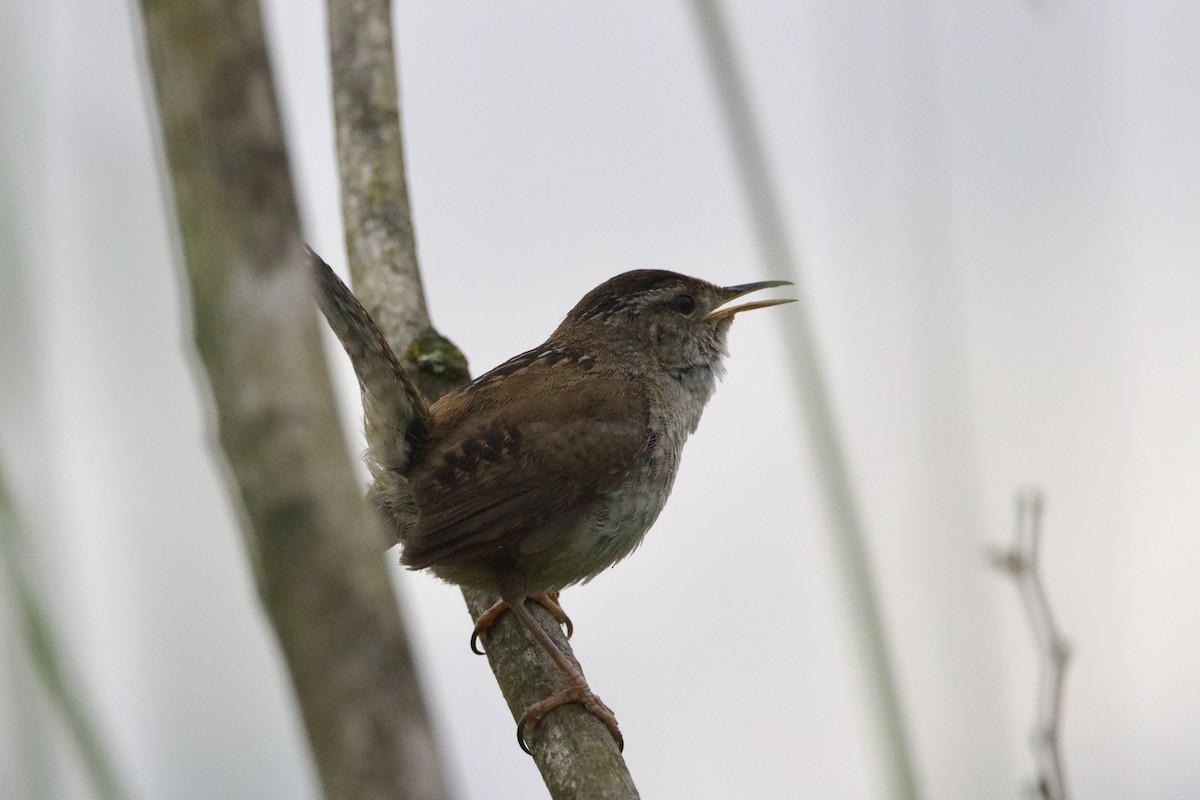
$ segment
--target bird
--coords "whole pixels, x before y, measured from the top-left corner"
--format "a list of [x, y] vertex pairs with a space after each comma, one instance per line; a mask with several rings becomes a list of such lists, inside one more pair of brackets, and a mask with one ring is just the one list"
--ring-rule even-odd
[[747, 294], [791, 283], [771, 280], [724, 287], [672, 271], [644, 269], [621, 273], [589, 291], [569, 312], [544, 343], [510, 359], [431, 404], [422, 396], [364, 307], [328, 265], [309, 248], [318, 305], [349, 356], [361, 386], [368, 446], [366, 460], [373, 480], [368, 494], [390, 535], [401, 544], [401, 564], [456, 585], [485, 591], [501, 599], [478, 619], [470, 644], [473, 651], [500, 613], [512, 612], [565, 675], [568, 687], [528, 707], [518, 724], [517, 740], [527, 753], [532, 733], [545, 714], [565, 703], [579, 703], [606, 724], [620, 749], [624, 741], [613, 712], [592, 692], [581, 672], [554, 643], [524, 604], [527, 599], [543, 604], [571, 633], [572, 625], [558, 603], [558, 591], [594, 578], [635, 551], [661, 512], [674, 484], [684, 443], [694, 431], [723, 371], [727, 336], [736, 314], [795, 301], [773, 298], [729, 305]]

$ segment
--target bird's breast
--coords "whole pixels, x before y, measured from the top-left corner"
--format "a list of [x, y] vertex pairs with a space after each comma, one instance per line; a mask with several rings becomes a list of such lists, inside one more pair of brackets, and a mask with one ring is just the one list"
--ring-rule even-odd
[[591, 511], [567, 544], [580, 567], [578, 580], [586, 582], [626, 557], [638, 547], [664, 507], [673, 486], [678, 467], [680, 452], [687, 433], [680, 429], [675, 430], [652, 418], [646, 448], [638, 468], [632, 470], [622, 483], [596, 500]]

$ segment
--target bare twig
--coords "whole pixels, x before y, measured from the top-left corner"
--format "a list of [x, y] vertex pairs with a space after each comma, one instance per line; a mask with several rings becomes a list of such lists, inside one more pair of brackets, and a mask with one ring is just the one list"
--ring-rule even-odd
[[[328, 3], [338, 153], [349, 260], [358, 295], [396, 353], [404, 353], [405, 363], [430, 402], [468, 379], [465, 357], [431, 327], [421, 285], [406, 188], [391, 28], [391, 10], [389, 0], [336, 0]], [[552, 797], [621, 800], [638, 797], [633, 781], [606, 727], [580, 706], [564, 706], [541, 722], [531, 744], [534, 758]], [[487, 658], [516, 720], [527, 706], [562, 688], [562, 673], [512, 616], [504, 614], [489, 633]], [[539, 605], [530, 606], [561, 651], [573, 657], [559, 626]], [[496, 599], [466, 589], [463, 594], [474, 619]]]
[[222, 445], [261, 596], [286, 658], [326, 798], [362, 800], [443, 797], [428, 765], [437, 761], [392, 589], [354, 474], [340, 426], [311, 300], [311, 288], [258, 6], [254, 0], [141, 0], [144, 30], [190, 291], [195, 339], [211, 388]]
[[799, 261], [792, 248], [769, 162], [746, 86], [718, 0], [693, 0], [692, 6], [740, 174], [743, 189], [763, 261], [772, 275], [789, 275], [794, 282], [798, 300], [793, 313], [785, 315], [793, 328], [787, 339], [800, 408], [818, 467], [817, 474], [826, 503], [830, 526], [857, 635], [859, 649], [866, 666], [876, 714], [879, 746], [886, 755], [892, 795], [903, 800], [920, 798], [920, 790], [892, 658], [863, 529], [812, 328], [803, 296]]
[[1041, 492], [1031, 487], [1019, 491], [1016, 498], [1016, 520], [1013, 544], [1010, 548], [993, 552], [991, 558], [994, 565], [1011, 576], [1015, 583], [1028, 619], [1041, 660], [1036, 718], [1030, 742], [1037, 769], [1035, 781], [1028, 789], [1029, 796], [1043, 800], [1068, 800], [1066, 780], [1060, 749], [1060, 733], [1065, 675], [1070, 657], [1070, 648], [1055, 621], [1041, 577], [1039, 560], [1041, 525], [1044, 504]]

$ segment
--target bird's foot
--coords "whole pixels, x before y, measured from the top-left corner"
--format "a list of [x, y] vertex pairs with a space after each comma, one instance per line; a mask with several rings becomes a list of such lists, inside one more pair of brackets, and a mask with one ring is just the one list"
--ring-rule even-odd
[[606, 726], [616, 742], [619, 751], [623, 751], [624, 741], [614, 714], [591, 690], [580, 674], [578, 681], [571, 675], [572, 685], [566, 689], [529, 706], [518, 723], [517, 734], [518, 743], [524, 752], [531, 755], [529, 744], [529, 737], [545, 715], [557, 707], [570, 703], [579, 703]]
[[[486, 651], [479, 647], [480, 642], [486, 639], [486, 635], [499, 616], [508, 609], [508, 604], [503, 600], [498, 602], [483, 612], [477, 620], [470, 641], [470, 648], [476, 655], [484, 655]], [[542, 605], [565, 630], [565, 635], [569, 640], [573, 635], [573, 624], [571, 620], [558, 603], [559, 591], [549, 593], [530, 596], [526, 598]]]

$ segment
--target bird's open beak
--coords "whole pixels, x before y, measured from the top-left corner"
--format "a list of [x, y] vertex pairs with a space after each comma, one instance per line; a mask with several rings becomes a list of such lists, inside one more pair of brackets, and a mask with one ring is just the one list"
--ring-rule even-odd
[[[706, 317], [707, 320], [714, 321], [729, 318], [740, 312], [794, 302], [794, 299], [775, 299], [771, 300], [762, 300], [730, 306], [726, 305], [715, 310]], [[762, 281], [734, 286], [724, 287], [722, 291], [726, 294], [725, 303], [731, 301], [750, 293], [764, 289], [789, 285], [793, 283], [789, 281]]]

